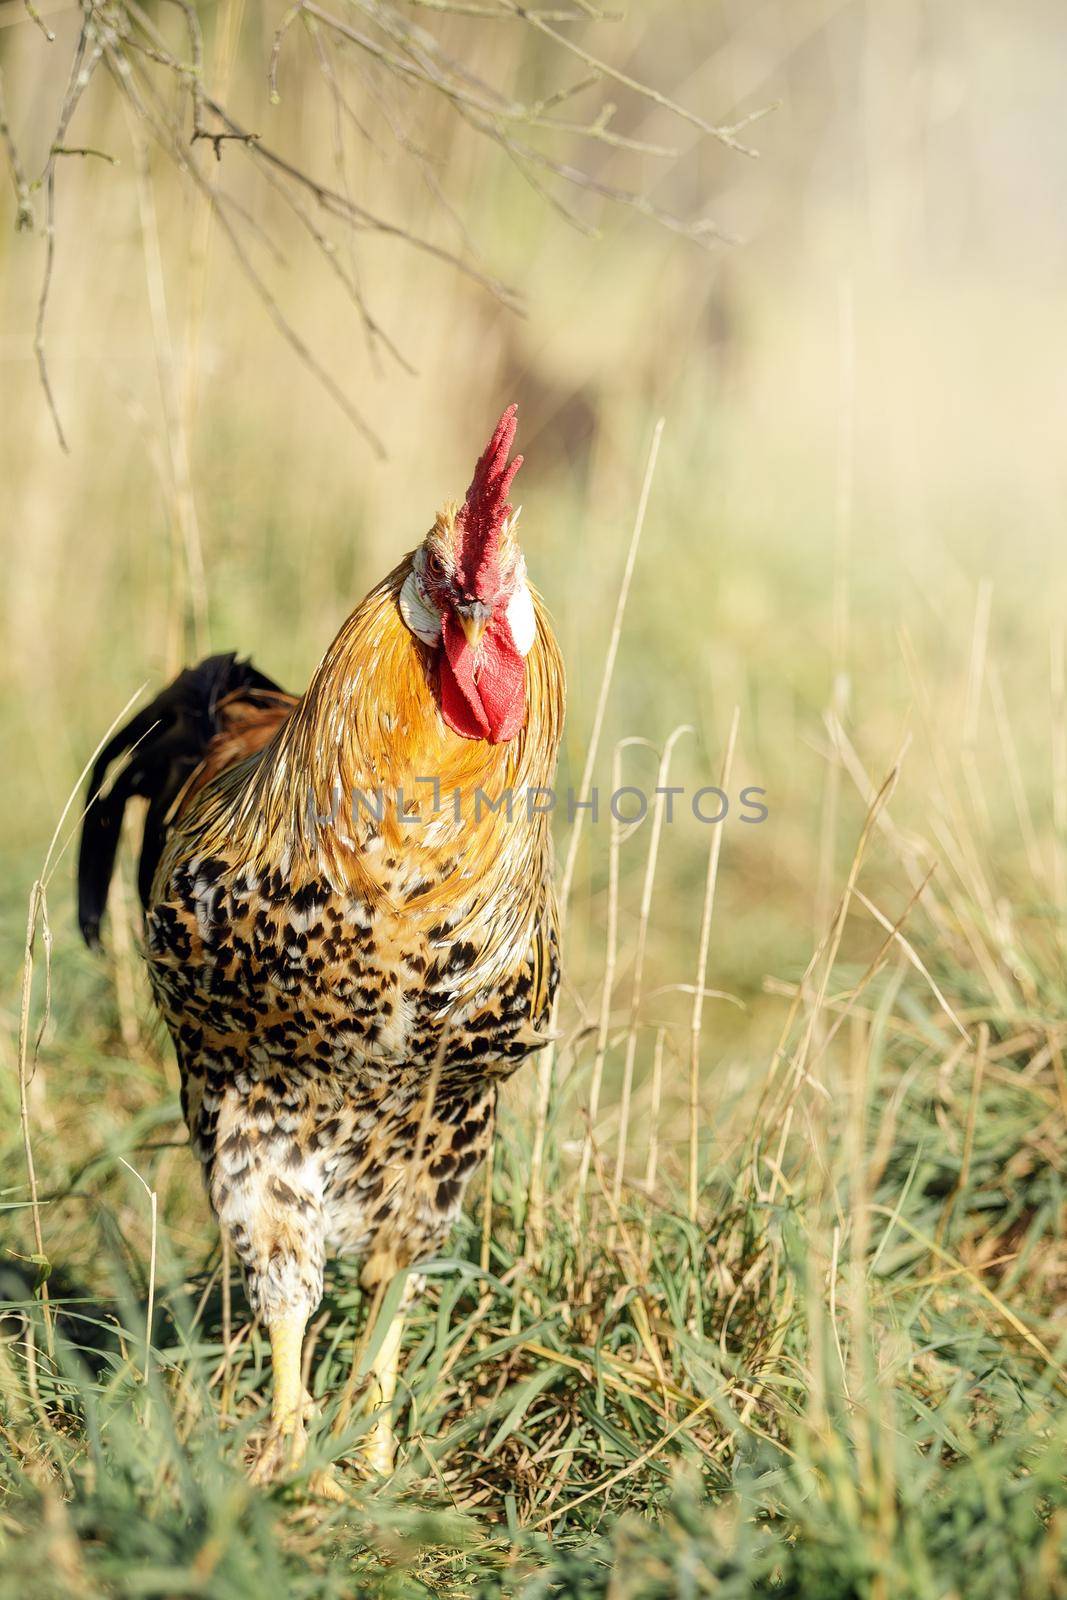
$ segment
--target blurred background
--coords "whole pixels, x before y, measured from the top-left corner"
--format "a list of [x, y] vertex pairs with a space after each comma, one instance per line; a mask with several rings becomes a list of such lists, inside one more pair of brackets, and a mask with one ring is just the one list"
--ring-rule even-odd
[[[289, 688], [302, 685], [343, 616], [466, 484], [474, 458], [504, 403], [519, 401], [525, 550], [560, 631], [571, 682], [563, 781], [580, 775], [654, 419], [666, 420], [596, 777], [607, 788], [616, 738], [663, 739], [682, 723], [673, 782], [715, 783], [733, 707], [741, 708], [734, 783], [767, 790], [768, 821], [726, 828], [706, 981], [742, 1002], [709, 1001], [703, 1036], [709, 1108], [718, 1110], [759, 1087], [782, 1014], [781, 982], [796, 981], [833, 912], [871, 794], [903, 753], [892, 815], [924, 866], [937, 858], [958, 894], [997, 908], [1014, 885], [1015, 914], [1043, 927], [1062, 862], [1062, 702], [1067, 283], [1067, 130], [1062, 113], [1063, 8], [917, 0], [645, 0], [614, 21], [564, 6], [526, 22], [506, 8], [361, 4], [344, 13], [362, 45], [309, 16], [232, 0], [199, 6], [208, 90], [241, 128], [365, 212], [354, 229], [240, 141], [190, 143], [190, 101], [143, 47], [152, 29], [181, 63], [191, 50], [177, 6], [98, 12], [113, 35], [66, 128], [55, 163], [54, 263], [42, 337], [65, 453], [38, 376], [33, 337], [46, 262], [47, 170], [82, 18], [76, 7], [42, 0], [38, 27], [19, 0], [4, 0], [0, 24], [6, 121], [28, 188], [0, 190], [2, 652], [4, 1024], [13, 1053], [26, 898], [65, 802], [96, 742], [142, 684], [153, 688], [199, 651], [236, 647]], [[119, 1130], [174, 1116], [172, 1070], [138, 986], [130, 889], [107, 971], [75, 944], [67, 851], [48, 891], [55, 946], [53, 1012], [34, 1113], [46, 1131], [76, 1119], [87, 1157]], [[685, 1032], [710, 832], [683, 817], [665, 833], [650, 926], [643, 1022]], [[541, 109], [520, 137], [560, 170], [520, 157], [462, 97], [390, 67], [394, 16], [425, 30], [480, 106], [485, 89]], [[571, 917], [571, 1023], [594, 1013], [603, 958], [608, 828], [586, 828]], [[641, 832], [621, 849], [619, 1004], [624, 1012], [646, 847]], [[898, 849], [879, 837], [870, 849], [882, 912], [895, 920], [913, 892]], [[736, 139], [745, 151], [587, 64], [590, 54]], [[130, 89], [116, 68], [131, 15], [145, 18]], [[990, 848], [998, 879], [977, 881], [965, 845], [973, 835]], [[851, 924], [844, 954], [862, 966], [880, 931]], [[655, 752], [626, 750], [628, 781], [653, 783]], [[974, 775], [963, 833], [948, 769]]]

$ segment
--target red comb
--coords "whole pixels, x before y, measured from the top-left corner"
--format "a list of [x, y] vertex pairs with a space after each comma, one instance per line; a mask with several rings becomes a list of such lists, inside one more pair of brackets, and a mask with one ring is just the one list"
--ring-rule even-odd
[[456, 517], [458, 571], [464, 590], [478, 599], [489, 601], [494, 598], [498, 579], [498, 543], [501, 526], [513, 509], [506, 499], [512, 482], [523, 460], [520, 454], [509, 463], [508, 456], [515, 437], [517, 406], [513, 403], [504, 412], [478, 462], [463, 505]]

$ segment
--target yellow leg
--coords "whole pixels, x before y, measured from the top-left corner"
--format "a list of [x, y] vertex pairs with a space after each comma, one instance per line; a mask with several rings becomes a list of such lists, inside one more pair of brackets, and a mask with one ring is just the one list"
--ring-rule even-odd
[[283, 1436], [295, 1438], [301, 1430], [304, 1400], [301, 1372], [305, 1318], [301, 1312], [280, 1318], [270, 1329], [271, 1354], [274, 1385], [271, 1411], [272, 1423]]
[[393, 1317], [373, 1364], [367, 1398], [368, 1410], [374, 1414], [374, 1421], [362, 1444], [362, 1450], [367, 1463], [381, 1476], [391, 1476], [394, 1463], [394, 1444], [391, 1409], [397, 1386], [400, 1351], [404, 1326], [404, 1312], [401, 1308]]
[[303, 1418], [305, 1399], [301, 1376], [302, 1345], [306, 1318], [302, 1313], [291, 1313], [276, 1320], [269, 1329], [273, 1379], [270, 1428], [259, 1455], [252, 1469], [253, 1482], [269, 1482], [288, 1467], [299, 1467], [306, 1449], [306, 1434]]
[[[302, 1384], [302, 1350], [305, 1321], [301, 1315], [291, 1315], [277, 1321], [270, 1329], [273, 1387], [270, 1428], [250, 1473], [254, 1482], [268, 1483], [287, 1471], [300, 1468], [308, 1445], [303, 1412], [309, 1401]], [[328, 1500], [344, 1504], [346, 1497], [331, 1468], [325, 1467], [312, 1472], [309, 1483], [310, 1493]]]

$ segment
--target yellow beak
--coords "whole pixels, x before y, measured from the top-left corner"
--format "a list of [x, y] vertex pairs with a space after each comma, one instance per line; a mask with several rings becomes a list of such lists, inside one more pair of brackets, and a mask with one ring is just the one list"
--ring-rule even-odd
[[488, 618], [471, 614], [464, 615], [461, 611], [458, 615], [468, 645], [473, 650], [477, 650], [486, 628]]

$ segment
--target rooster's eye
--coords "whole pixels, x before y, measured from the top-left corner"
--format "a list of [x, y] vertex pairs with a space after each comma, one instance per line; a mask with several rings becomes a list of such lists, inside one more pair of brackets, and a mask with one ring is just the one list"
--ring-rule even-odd
[[444, 576], [444, 565], [439, 555], [433, 551], [428, 551], [426, 559], [426, 569], [429, 575], [435, 578], [440, 578]]

